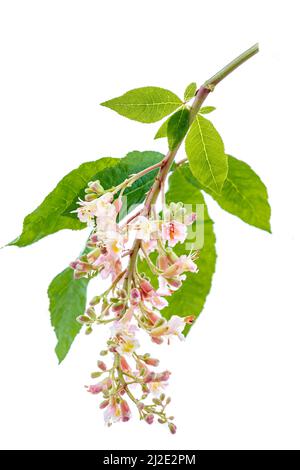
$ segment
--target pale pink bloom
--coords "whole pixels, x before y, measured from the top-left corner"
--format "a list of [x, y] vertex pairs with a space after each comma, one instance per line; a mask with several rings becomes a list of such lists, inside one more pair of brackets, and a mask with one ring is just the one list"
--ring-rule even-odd
[[141, 290], [141, 295], [143, 300], [148, 302], [155, 307], [160, 310], [167, 306], [168, 302], [162, 297], [161, 297], [158, 293], [148, 281], [144, 279], [145, 280], [142, 280], [140, 284]]
[[159, 396], [162, 392], [163, 393], [167, 385], [166, 383], [162, 382], [149, 382], [147, 385], [150, 392], [151, 393], [155, 396]]
[[120, 406], [113, 397], [110, 401], [110, 405], [106, 407], [104, 413], [104, 418], [105, 422], [107, 425], [111, 425], [113, 423], [120, 421], [121, 417], [121, 411]]
[[121, 260], [110, 252], [106, 252], [106, 253], [101, 254], [98, 258], [93, 264], [93, 268], [96, 270], [100, 270], [101, 269], [100, 275], [102, 279], [106, 279], [107, 278], [111, 275], [114, 280], [121, 272], [122, 270]]
[[176, 315], [173, 315], [167, 324], [168, 329], [166, 334], [169, 335], [177, 335], [180, 340], [184, 339], [182, 332], [184, 329], [186, 325], [185, 319]]
[[168, 304], [168, 301], [161, 296], [155, 291], [154, 290], [152, 297], [151, 295], [150, 301], [153, 306], [159, 310], [161, 310], [165, 308]]
[[168, 241], [169, 246], [173, 247], [179, 242], [181, 243], [185, 241], [187, 234], [187, 226], [182, 223], [175, 220], [171, 220], [173, 221], [167, 222], [162, 224], [162, 236], [163, 240]]
[[96, 200], [96, 204], [97, 208], [96, 214], [97, 220], [97, 231], [102, 232], [107, 232], [115, 229], [115, 223], [117, 215], [117, 210], [114, 204], [112, 204], [113, 200], [113, 193], [106, 193]]
[[189, 213], [191, 214], [187, 214], [184, 219], [184, 223], [187, 225], [191, 225], [196, 219], [196, 213]]
[[144, 379], [144, 383], [151, 384], [149, 383], [156, 382], [161, 382], [168, 381], [171, 374], [171, 372], [167, 370], [164, 371], [159, 373], [149, 372]]
[[130, 338], [128, 337], [126, 338], [122, 337], [122, 340], [116, 348], [117, 352], [121, 355], [125, 354], [127, 355], [131, 355], [140, 345], [138, 340], [134, 338]]
[[113, 324], [110, 329], [111, 331], [112, 336], [120, 336], [128, 338], [133, 338], [135, 334], [138, 329], [135, 325], [124, 322], [122, 317], [122, 319], [120, 320], [114, 321]]
[[88, 201], [83, 201], [81, 200], [77, 203], [81, 206], [73, 212], [77, 212], [78, 217], [81, 222], [86, 223], [89, 225], [93, 225], [95, 216], [96, 216], [97, 212], [97, 205], [96, 200]]
[[132, 338], [136, 335], [135, 334], [138, 329], [136, 325], [130, 323], [131, 320], [133, 315], [133, 311], [134, 311], [133, 307], [131, 307], [127, 309], [125, 313], [120, 320], [118, 320], [114, 321], [110, 329], [111, 331], [112, 336], [120, 336], [128, 338]]
[[157, 246], [157, 240], [155, 239], [151, 239], [147, 242], [143, 241], [143, 247], [147, 253], [148, 254], [149, 254], [156, 250]]
[[152, 234], [157, 231], [157, 224], [154, 222], [143, 216], [139, 216], [135, 218], [133, 222], [129, 224], [129, 228], [136, 232], [136, 238], [142, 240], [147, 243], [148, 242], [150, 242]]
[[184, 329], [186, 324], [185, 319], [176, 315], [173, 315], [170, 320], [158, 326], [151, 330], [151, 335], [152, 339], [161, 337], [166, 336], [178, 336], [180, 340], [184, 339], [182, 332]]
[[107, 378], [96, 384], [90, 385], [87, 389], [87, 391], [93, 394], [97, 394], [104, 391], [108, 390], [111, 387], [112, 383], [111, 379], [109, 378]]
[[114, 203], [115, 208], [117, 212], [118, 213], [119, 213], [122, 207], [122, 198], [119, 198], [115, 200]]
[[95, 270], [101, 270], [100, 276], [105, 279], [110, 275], [112, 275], [113, 279], [121, 272], [122, 268], [120, 257], [122, 250], [122, 238], [117, 232], [115, 238], [105, 241], [105, 245], [101, 248], [99, 256], [94, 260], [92, 265]]
[[181, 277], [165, 279], [164, 277], [160, 276], [159, 277], [159, 288], [157, 291], [158, 294], [162, 296], [168, 296], [172, 295], [174, 291], [178, 290], [181, 286], [182, 285], [182, 281]]
[[190, 257], [186, 255], [182, 255], [170, 266], [164, 271], [163, 276], [167, 278], [170, 278], [175, 276], [179, 276], [185, 272], [189, 271], [190, 272], [197, 272], [198, 269], [197, 266]]

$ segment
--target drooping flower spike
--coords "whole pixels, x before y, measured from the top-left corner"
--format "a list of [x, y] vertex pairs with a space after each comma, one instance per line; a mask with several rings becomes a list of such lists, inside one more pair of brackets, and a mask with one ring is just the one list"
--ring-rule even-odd
[[[152, 369], [158, 367], [160, 361], [147, 354], [140, 354], [140, 341], [137, 337], [143, 330], [157, 346], [172, 337], [183, 339], [183, 331], [187, 323], [191, 323], [191, 316], [184, 318], [174, 315], [168, 320], [164, 319], [160, 312], [168, 303], [167, 297], [180, 287], [187, 271], [194, 272], [198, 269], [191, 257], [183, 256], [178, 257], [172, 249], [177, 243], [183, 243], [187, 236], [187, 226], [195, 221], [195, 214], [187, 214], [182, 203], [167, 205], [161, 219], [154, 220], [151, 216], [138, 215], [126, 224], [121, 225], [117, 223], [117, 214], [121, 207], [120, 198], [115, 199], [112, 191], [104, 191], [99, 181], [89, 182], [84, 201], [79, 201], [78, 218], [93, 228], [87, 244], [89, 251], [70, 264], [76, 278], [86, 276], [98, 276], [111, 279], [111, 286], [103, 293], [93, 298], [84, 315], [78, 316], [78, 321], [86, 326], [86, 331], [89, 335], [97, 324], [110, 324], [110, 334], [106, 349], [102, 351], [102, 355], [111, 355], [109, 366], [102, 361], [98, 361], [98, 371], [92, 373], [93, 378], [101, 377], [101, 381], [91, 385], [86, 389], [93, 394], [103, 394], [99, 409], [104, 409], [104, 420], [109, 425], [118, 421], [128, 422], [132, 415], [129, 402], [136, 406], [139, 415], [147, 424], [152, 424], [156, 417], [159, 423], [167, 425], [173, 434], [176, 430], [172, 417], [167, 414], [166, 407], [170, 402], [170, 398], [166, 398], [164, 391], [170, 376], [170, 371], [156, 372]], [[159, 289], [155, 289], [148, 279], [139, 273], [138, 266], [139, 257], [147, 262], [156, 275]], [[132, 267], [125, 267], [124, 255], [132, 252], [129, 241], [132, 236], [141, 245]], [[149, 253], [156, 253], [156, 262], [149, 258]]]

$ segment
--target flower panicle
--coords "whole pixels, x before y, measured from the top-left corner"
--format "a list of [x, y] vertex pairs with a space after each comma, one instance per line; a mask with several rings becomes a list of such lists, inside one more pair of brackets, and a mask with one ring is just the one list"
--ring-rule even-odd
[[[154, 421], [166, 425], [173, 435], [177, 430], [172, 417], [167, 414], [167, 407], [172, 399], [164, 394], [171, 374], [168, 370], [157, 371], [160, 361], [148, 353], [139, 354], [140, 344], [139, 334], [143, 332], [148, 335], [152, 342], [159, 345], [174, 338], [184, 339], [184, 329], [194, 321], [193, 315], [182, 316], [174, 315], [169, 319], [164, 318], [161, 312], [168, 304], [168, 298], [181, 287], [187, 272], [197, 272], [197, 252], [179, 256], [173, 251], [176, 245], [185, 241], [188, 232], [187, 227], [193, 223], [196, 217], [194, 213], [187, 213], [182, 203], [173, 203], [165, 207], [164, 217], [156, 218], [146, 215], [141, 211], [127, 223], [120, 225], [116, 219], [122, 207], [122, 195], [126, 185], [132, 183], [130, 178], [118, 187], [105, 190], [99, 181], [90, 182], [85, 192], [85, 200], [80, 200], [76, 212], [80, 221], [89, 225], [92, 229], [85, 252], [77, 259], [70, 264], [75, 278], [99, 276], [103, 279], [110, 279], [111, 283], [108, 289], [92, 298], [85, 312], [76, 319], [85, 326], [87, 335], [91, 333], [96, 325], [107, 324], [111, 330], [106, 349], [101, 351], [101, 357], [108, 357], [104, 360], [98, 360], [96, 370], [90, 376], [98, 382], [88, 386], [87, 391], [94, 395], [102, 394], [102, 398], [99, 407], [104, 411], [104, 420], [109, 426], [116, 422], [126, 422], [132, 418], [131, 406], [135, 406], [141, 420], [151, 425]], [[153, 276], [152, 281], [144, 274], [139, 272], [138, 265], [139, 257], [146, 262]], [[132, 236], [139, 247], [136, 259], [132, 258], [134, 251], [130, 244]], [[128, 255], [130, 259], [128, 266], [124, 266], [124, 259]], [[159, 286], [154, 288], [154, 281]], [[110, 360], [110, 367], [106, 359]]]

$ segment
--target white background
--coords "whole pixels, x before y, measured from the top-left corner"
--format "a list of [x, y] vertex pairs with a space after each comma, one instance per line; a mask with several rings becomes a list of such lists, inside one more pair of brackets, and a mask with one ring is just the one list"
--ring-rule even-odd
[[218, 107], [211, 118], [222, 135], [228, 152], [250, 163], [268, 186], [272, 212], [272, 235], [246, 225], [236, 218], [221, 211], [212, 200], [208, 200], [217, 235], [218, 262], [212, 290], [203, 313], [186, 341], [161, 350], [163, 365], [173, 370], [169, 391], [173, 398], [172, 407], [177, 418], [178, 434], [172, 437], [161, 425], [149, 426], [136, 420], [109, 428], [104, 427], [97, 397], [88, 396], [84, 388], [105, 339], [105, 331], [99, 331], [92, 337], [79, 336], [63, 364], [59, 367], [54, 353], [55, 337], [49, 322], [47, 287], [52, 278], [69, 263], [82, 247], [87, 233], [63, 231], [26, 248], [11, 247], [0, 251], [1, 281], [1, 398], [0, 403], [1, 449], [193, 449], [300, 448], [299, 307], [299, 110], [299, 14], [296, 1], [163, 1], [19, 0], [2, 0], [0, 4], [0, 62], [1, 246], [20, 234], [23, 217], [37, 206], [63, 175], [83, 162], [106, 156], [122, 156], [132, 149], [166, 151], [166, 142], [152, 140], [158, 125], [142, 125], [121, 117], [97, 104], [138, 86], [155, 85], [169, 88], [181, 96], [186, 85], [194, 80], [200, 83], [253, 43], [260, 41], [261, 52], [219, 85], [206, 103]]

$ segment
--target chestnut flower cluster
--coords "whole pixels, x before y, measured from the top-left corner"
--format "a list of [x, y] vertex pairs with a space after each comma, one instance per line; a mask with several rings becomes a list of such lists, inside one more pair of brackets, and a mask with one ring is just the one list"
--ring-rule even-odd
[[[172, 203], [168, 206], [164, 206], [163, 217], [158, 217], [153, 209], [150, 214], [145, 214], [141, 211], [122, 224], [116, 221], [122, 206], [122, 200], [124, 189], [137, 179], [138, 175], [134, 175], [122, 184], [109, 190], [104, 190], [99, 181], [90, 182], [86, 191], [85, 200], [80, 200], [76, 211], [80, 220], [91, 227], [91, 233], [87, 243], [87, 252], [71, 263], [75, 278], [99, 276], [104, 279], [110, 279], [111, 283], [108, 289], [91, 300], [85, 314], [78, 317], [78, 321], [86, 326], [86, 334], [90, 334], [96, 325], [102, 324], [110, 326], [110, 335], [106, 348], [100, 354], [108, 357], [97, 362], [98, 370], [90, 375], [99, 382], [87, 387], [88, 392], [103, 395], [99, 408], [104, 410], [104, 420], [109, 425], [118, 421], [129, 421], [131, 414], [129, 402], [134, 404], [137, 408], [140, 418], [151, 425], [156, 418], [159, 423], [167, 425], [171, 433], [176, 433], [176, 427], [166, 409], [171, 400], [164, 392], [171, 373], [167, 370], [156, 372], [160, 360], [139, 352], [140, 348], [138, 333], [142, 330], [148, 334], [152, 341], [159, 345], [175, 336], [182, 340], [184, 327], [195, 319], [191, 316], [181, 317], [174, 315], [167, 321], [160, 312], [168, 303], [167, 298], [182, 285], [186, 272], [197, 272], [197, 267], [194, 261], [196, 254], [177, 256], [173, 248], [178, 243], [183, 243], [187, 236], [187, 228], [195, 219], [195, 213], [188, 214], [182, 203]], [[157, 278], [159, 287], [155, 289], [146, 275], [139, 271], [139, 259], [145, 261], [151, 271]]]

